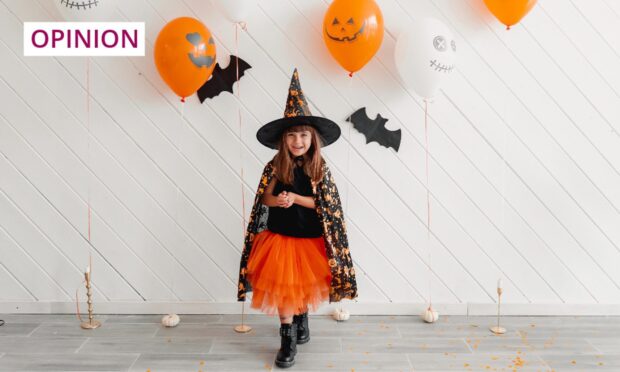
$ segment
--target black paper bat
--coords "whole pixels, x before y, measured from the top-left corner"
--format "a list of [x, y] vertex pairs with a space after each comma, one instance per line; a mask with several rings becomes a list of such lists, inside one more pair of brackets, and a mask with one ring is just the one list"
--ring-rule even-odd
[[374, 141], [387, 148], [391, 147], [398, 151], [401, 140], [401, 131], [400, 129], [393, 131], [386, 129], [385, 124], [388, 120], [382, 117], [378, 114], [374, 120], [368, 117], [366, 112], [366, 108], [362, 107], [356, 111], [349, 117], [345, 120], [352, 123], [355, 129], [365, 135], [367, 144]]
[[229, 65], [225, 68], [223, 70], [218, 62], [213, 71], [211, 78], [198, 89], [197, 94], [201, 103], [208, 98], [212, 98], [218, 95], [222, 92], [227, 91], [233, 94], [233, 85], [237, 80], [237, 62], [239, 66], [238, 69], [239, 79], [243, 76], [245, 71], [252, 67], [246, 62], [237, 56], [231, 55]]

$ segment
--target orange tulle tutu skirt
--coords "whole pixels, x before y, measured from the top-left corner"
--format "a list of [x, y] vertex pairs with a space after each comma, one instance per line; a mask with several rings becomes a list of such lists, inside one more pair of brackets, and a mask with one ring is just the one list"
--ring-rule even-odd
[[329, 293], [331, 278], [331, 272], [328, 265], [323, 237], [313, 238], [302, 238], [287, 236], [265, 230], [256, 235], [248, 261], [247, 268], [247, 275], [252, 287], [253, 293], [251, 307], [271, 315], [278, 313], [290, 315], [303, 313], [306, 309], [311, 308], [314, 312], [323, 301], [329, 300]]

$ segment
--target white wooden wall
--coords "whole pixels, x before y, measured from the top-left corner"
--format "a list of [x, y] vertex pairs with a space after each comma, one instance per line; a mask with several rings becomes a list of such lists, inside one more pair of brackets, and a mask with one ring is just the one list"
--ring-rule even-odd
[[[345, 204], [352, 254], [358, 272], [359, 304], [424, 304], [429, 292], [428, 254], [431, 249], [432, 302], [458, 306], [494, 304], [497, 278], [503, 278], [506, 303], [550, 306], [557, 311], [579, 305], [620, 306], [620, 0], [541, 0], [531, 13], [508, 33], [485, 9], [482, 0], [379, 0], [387, 30], [381, 49], [370, 63], [351, 80], [329, 55], [322, 41], [321, 27], [328, 0], [262, 0], [235, 43], [235, 29], [204, 0], [135, 0], [118, 2], [118, 21], [146, 21], [147, 57], [131, 58], [78, 58], [22, 57], [22, 22], [59, 20], [50, 0], [0, 0], [0, 300], [7, 311], [53, 304], [71, 304], [91, 252], [96, 302], [113, 312], [125, 303], [189, 304], [228, 304], [236, 310], [236, 283], [243, 230], [241, 193], [243, 187], [248, 215], [262, 166], [274, 155], [254, 139], [259, 125], [281, 116], [293, 67], [298, 67], [302, 85], [314, 113], [335, 119], [343, 130], [343, 139], [324, 150]], [[226, 64], [230, 53], [239, 55], [253, 66], [239, 84], [240, 101], [226, 93], [200, 104], [195, 96], [188, 100], [181, 119], [180, 103], [158, 76], [152, 57], [154, 40], [165, 23], [179, 16], [193, 16], [204, 22], [215, 35], [219, 60]], [[430, 143], [431, 243], [427, 241], [423, 102], [400, 82], [393, 60], [395, 39], [415, 18], [435, 15], [451, 27], [457, 40], [457, 68], [429, 108]], [[404, 131], [399, 153], [369, 143], [343, 119], [362, 106], [389, 119], [388, 127]], [[92, 248], [87, 241], [87, 199], [92, 203]], [[87, 116], [86, 86], [93, 96]], [[238, 106], [244, 121], [239, 127]]]

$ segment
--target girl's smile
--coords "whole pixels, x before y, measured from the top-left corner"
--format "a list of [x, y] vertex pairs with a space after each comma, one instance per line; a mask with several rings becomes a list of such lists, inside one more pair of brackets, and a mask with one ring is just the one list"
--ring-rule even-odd
[[308, 151], [311, 145], [311, 140], [312, 136], [310, 130], [306, 130], [298, 132], [291, 132], [287, 133], [286, 137], [286, 141], [287, 147], [290, 153], [295, 157], [303, 155]]

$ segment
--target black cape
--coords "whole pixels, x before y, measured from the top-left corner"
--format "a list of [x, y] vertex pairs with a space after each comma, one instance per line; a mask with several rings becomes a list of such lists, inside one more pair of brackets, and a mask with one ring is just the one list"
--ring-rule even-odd
[[[337, 188], [327, 164], [323, 161], [323, 178], [318, 183], [312, 182], [313, 197], [315, 202], [316, 210], [323, 229], [323, 236], [325, 240], [326, 253], [332, 276], [330, 287], [330, 302], [337, 302], [343, 299], [353, 299], [357, 297], [357, 287], [354, 269], [349, 249], [343, 212]], [[254, 237], [267, 227], [268, 207], [261, 203], [263, 194], [275, 175], [272, 160], [265, 167], [258, 187], [247, 227], [240, 264], [238, 287], [238, 301], [245, 301], [247, 292], [253, 291], [246, 277], [248, 260], [252, 248]]]

